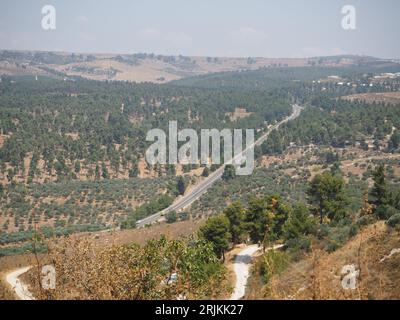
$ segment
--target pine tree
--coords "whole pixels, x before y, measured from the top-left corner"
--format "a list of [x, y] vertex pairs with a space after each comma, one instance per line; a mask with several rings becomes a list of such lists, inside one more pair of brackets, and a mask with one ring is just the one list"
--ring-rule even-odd
[[246, 212], [245, 219], [250, 238], [254, 243], [258, 243], [263, 245], [263, 251], [267, 245], [273, 231], [274, 215], [270, 209], [266, 198], [259, 199], [255, 198], [249, 199], [249, 204]]
[[107, 168], [105, 164], [106, 163], [102, 163], [102, 175], [103, 179], [109, 179], [108, 169]]
[[232, 204], [225, 209], [224, 212], [225, 216], [228, 218], [229, 222], [229, 231], [232, 237], [232, 240], [233, 244], [237, 244], [241, 243], [241, 240], [245, 230], [244, 227], [244, 218], [245, 210], [243, 206], [240, 201], [237, 201]]
[[385, 170], [385, 166], [383, 165], [379, 165], [375, 170], [373, 173], [373, 177], [374, 185], [372, 189], [370, 194], [372, 198], [372, 203], [376, 205], [378, 207], [382, 205], [384, 205], [388, 203], [388, 192], [386, 180]]
[[95, 173], [95, 177], [96, 179], [100, 179], [100, 168], [98, 164], [96, 164]]
[[212, 217], [208, 219], [205, 225], [201, 227], [199, 233], [199, 237], [208, 241], [212, 243], [215, 254], [220, 258], [222, 257], [225, 261], [225, 253], [229, 248], [229, 242], [231, 238], [231, 234], [229, 232], [229, 221], [227, 217], [223, 215], [218, 215]]
[[288, 219], [285, 223], [283, 228], [284, 232], [284, 238], [287, 240], [295, 239], [299, 239], [305, 236], [315, 233], [317, 228], [315, 218], [312, 217], [307, 207], [303, 204], [298, 204], [300, 205], [295, 206]]
[[179, 195], [184, 195], [184, 194], [186, 190], [186, 184], [184, 179], [181, 175], [180, 177], [179, 175], [177, 183], [177, 187]]
[[202, 173], [203, 178], [204, 177], [208, 177], [209, 175], [209, 171], [210, 171], [208, 167], [205, 167]]
[[347, 203], [347, 198], [344, 191], [344, 183], [343, 178], [337, 175], [334, 176], [329, 173], [324, 173], [314, 177], [309, 186], [307, 193], [310, 204], [313, 205], [320, 218], [320, 223], [322, 224], [325, 216], [332, 220], [339, 220], [345, 217], [346, 214], [345, 207]]
[[231, 180], [234, 178], [235, 178], [236, 173], [235, 172], [235, 167], [232, 165], [226, 165], [224, 169], [224, 172], [222, 176], [222, 179], [226, 181]]
[[76, 174], [77, 173], [78, 174], [81, 170], [81, 165], [79, 161], [78, 160], [76, 161], [75, 162], [74, 168], [75, 167], [74, 169]]

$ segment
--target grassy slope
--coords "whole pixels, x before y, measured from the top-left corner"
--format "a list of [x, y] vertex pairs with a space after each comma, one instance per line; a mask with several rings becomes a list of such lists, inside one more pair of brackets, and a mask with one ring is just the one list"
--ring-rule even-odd
[[[254, 271], [250, 284], [250, 288], [247, 294], [247, 299], [381, 299], [400, 299], [400, 254], [394, 255], [389, 259], [382, 262], [379, 261], [390, 254], [392, 250], [400, 248], [400, 233], [389, 229], [384, 222], [379, 222], [365, 228], [341, 248], [332, 253], [314, 250], [303, 259], [293, 263], [282, 273], [273, 277], [267, 286], [263, 286], [260, 277]], [[358, 285], [356, 290], [343, 290], [341, 286], [342, 276], [341, 271], [344, 266], [353, 264], [360, 266], [360, 275], [358, 279]]]

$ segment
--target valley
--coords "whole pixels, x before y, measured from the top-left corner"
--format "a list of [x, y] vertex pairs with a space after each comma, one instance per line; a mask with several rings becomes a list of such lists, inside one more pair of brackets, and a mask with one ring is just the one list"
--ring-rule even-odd
[[[400, 123], [398, 63], [368, 57], [348, 56], [296, 59], [170, 57], [148, 54], [124, 55], [82, 54], [2, 51], [0, 57], [0, 269], [3, 280], [0, 287], [2, 299], [15, 297], [6, 278], [26, 283], [34, 297], [40, 299], [225, 299], [229, 297], [251, 299], [398, 298], [397, 274], [388, 274], [398, 263], [395, 253], [381, 269], [379, 261], [398, 248], [400, 164]], [[251, 175], [237, 176], [233, 164], [147, 164], [145, 154], [151, 143], [145, 139], [147, 131], [157, 128], [167, 131], [170, 121], [177, 121], [179, 128], [192, 128], [198, 135], [203, 128], [254, 129], [256, 141], [254, 145], [255, 167]], [[362, 290], [348, 294], [340, 288], [340, 269], [345, 262], [361, 267]], [[53, 292], [42, 290], [37, 280], [37, 268], [52, 262], [63, 276]], [[377, 270], [378, 276], [364, 275], [365, 270]], [[248, 264], [240, 265], [240, 259], [246, 259], [256, 253]], [[331, 274], [327, 265], [336, 266]], [[26, 266], [37, 266], [26, 273]], [[391, 287], [383, 293], [384, 284]]]

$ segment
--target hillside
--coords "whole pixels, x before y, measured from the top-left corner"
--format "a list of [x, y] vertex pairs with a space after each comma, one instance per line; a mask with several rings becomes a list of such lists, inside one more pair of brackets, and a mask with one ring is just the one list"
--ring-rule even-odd
[[[123, 259], [134, 259], [136, 266], [143, 264], [152, 274], [154, 283], [164, 283], [176, 270], [185, 273], [191, 258], [205, 265], [195, 283], [184, 277], [172, 293], [157, 284], [148, 292], [141, 292], [138, 298], [156, 298], [160, 289], [165, 297], [185, 292], [184, 285], [193, 284], [197, 287], [192, 297], [216, 298], [229, 295], [230, 282], [221, 288], [214, 285], [219, 281], [233, 281], [222, 263], [226, 252], [245, 241], [267, 245], [284, 243], [288, 249], [276, 257], [285, 267], [311, 274], [295, 264], [307, 263], [310, 253], [318, 252], [322, 262], [335, 254], [338, 261], [342, 261], [341, 251], [378, 221], [377, 229], [385, 228], [384, 221], [397, 219], [400, 206], [399, 186], [400, 182], [400, 110], [396, 102], [387, 105], [386, 100], [348, 99], [362, 95], [396, 96], [400, 88], [397, 64], [332, 67], [279, 67], [195, 76], [164, 84], [101, 81], [66, 77], [14, 75], [3, 76], [0, 85], [0, 256], [15, 255], [16, 261], [27, 263], [23, 254], [34, 252], [51, 254], [67, 273], [65, 280], [73, 289], [73, 297], [90, 299], [103, 298], [135, 298], [129, 293], [114, 290], [113, 286], [130, 286], [141, 277], [139, 266], [131, 279]], [[150, 142], [145, 141], [146, 133], [153, 128], [167, 129], [170, 120], [177, 120], [180, 128], [193, 128], [198, 134], [202, 128], [256, 129], [256, 138], [269, 132], [268, 139], [255, 148], [255, 170], [250, 176], [234, 176], [227, 165], [221, 179], [211, 185], [207, 192], [185, 209], [163, 215], [150, 227], [139, 229], [136, 222], [158, 213], [182, 197], [194, 194], [198, 183], [207, 179], [220, 166], [210, 164], [148, 165], [143, 158]], [[261, 278], [254, 274], [256, 298], [274, 298], [267, 295], [270, 275], [265, 275], [266, 266], [261, 258]], [[98, 287], [99, 276], [92, 269], [91, 251], [96, 249], [99, 268], [109, 270], [103, 275], [111, 281], [106, 291]], [[384, 177], [385, 195], [379, 202], [373, 196], [378, 169]], [[52, 64], [66, 65], [83, 58], [50, 54]], [[277, 128], [276, 124], [290, 115], [294, 103], [304, 106], [299, 116]], [[90, 285], [96, 289], [82, 290], [78, 280], [81, 270], [91, 274]], [[321, 210], [313, 199], [322, 189], [330, 198]], [[395, 248], [396, 231], [390, 231], [390, 246], [375, 251], [382, 255]], [[305, 234], [296, 230], [292, 220], [297, 215], [306, 224]], [[17, 266], [5, 256], [0, 263], [7, 269]], [[162, 254], [170, 255], [171, 269], [165, 269]], [[323, 183], [310, 192], [310, 186], [321, 181], [335, 189], [326, 191]], [[368, 219], [359, 215], [364, 209], [373, 213]], [[114, 262], [118, 264], [120, 278], [113, 275]], [[150, 253], [156, 260], [150, 266], [145, 258]], [[319, 299], [332, 295], [319, 289]], [[372, 298], [380, 295], [373, 290], [368, 290]], [[182, 254], [189, 254], [188, 259], [179, 260]], [[60, 290], [56, 297], [67, 297]], [[73, 249], [63, 251], [65, 244]], [[39, 255], [44, 263], [47, 255]], [[394, 77], [383, 76], [390, 71]], [[162, 245], [165, 251], [156, 251]], [[82, 262], [80, 270], [74, 267]], [[222, 234], [215, 238], [216, 230]], [[277, 291], [287, 294], [284, 288]]]
[[[332, 253], [319, 250], [317, 242], [314, 250], [305, 257], [290, 264], [285, 271], [273, 276], [265, 287], [260, 288], [261, 281], [256, 273], [253, 273], [246, 299], [293, 299], [297, 300], [324, 299], [344, 299], [383, 300], [398, 299], [400, 295], [400, 253], [400, 237], [399, 232], [392, 229], [382, 222], [380, 222], [366, 227], [357, 235], [336, 251]], [[359, 272], [356, 284], [358, 290], [345, 290], [342, 286], [342, 281], [347, 272], [342, 273], [342, 267], [353, 264]]]
[[[371, 105], [366, 101], [346, 101], [346, 97], [357, 94], [395, 94], [400, 87], [398, 78], [380, 78], [381, 72], [396, 72], [399, 66], [362, 66], [355, 67], [285, 67], [252, 71], [232, 72], [189, 78], [170, 84], [142, 84], [88, 80], [65, 81], [43, 78], [4, 76], [0, 85], [0, 167], [1, 195], [0, 208], [1, 242], [8, 254], [30, 249], [29, 245], [16, 250], [8, 247], [31, 239], [36, 225], [47, 237], [54, 234], [58, 236], [87, 231], [97, 232], [104, 229], [133, 227], [137, 221], [165, 208], [179, 196], [177, 177], [183, 176], [186, 193], [203, 178], [204, 172], [216, 170], [217, 166], [184, 165], [170, 166], [148, 166], [143, 157], [149, 144], [145, 140], [146, 131], [155, 126], [166, 129], [170, 120], [177, 120], [180, 128], [192, 128], [198, 131], [204, 128], [255, 128], [259, 135], [271, 125], [289, 114], [291, 100], [295, 99], [307, 106], [299, 118], [271, 133], [271, 138], [255, 151], [257, 165], [253, 175], [219, 182], [182, 214], [182, 219], [195, 218], [217, 213], [236, 198], [246, 202], [250, 193], [261, 195], [276, 192], [292, 202], [302, 199], [306, 182], [332, 162], [333, 157], [327, 158], [327, 154], [337, 154], [351, 186], [354, 199], [359, 199], [365, 184], [370, 182], [373, 165], [383, 163], [394, 167], [390, 179], [396, 183], [399, 168], [392, 156], [398, 154], [399, 108], [382, 104]], [[84, 57], [49, 55], [34, 58], [62, 65]], [[355, 200], [350, 210], [355, 211], [360, 207], [360, 200]], [[371, 160], [362, 162], [362, 156]]]
[[38, 76], [42, 75], [60, 78], [81, 77], [86, 79], [143, 82], [163, 83], [188, 77], [213, 73], [224, 72], [252, 70], [263, 68], [292, 67], [337, 67], [367, 65], [392, 65], [391, 61], [362, 56], [343, 56], [279, 59], [255, 57], [244, 58], [210, 57], [169, 56], [143, 53], [129, 54], [86, 54], [55, 52], [25, 51], [14, 51], [2, 50], [0, 54], [0, 75], [27, 75]]

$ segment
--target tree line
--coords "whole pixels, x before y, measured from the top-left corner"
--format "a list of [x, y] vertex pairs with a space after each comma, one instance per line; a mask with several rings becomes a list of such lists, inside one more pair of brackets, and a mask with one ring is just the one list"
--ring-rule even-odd
[[284, 202], [279, 195], [273, 195], [251, 198], [246, 205], [238, 201], [231, 204], [220, 214], [210, 217], [199, 232], [199, 236], [211, 242], [218, 257], [224, 259], [225, 252], [235, 245], [249, 241], [260, 245], [264, 249], [281, 240], [290, 249], [309, 249], [313, 238], [318, 237], [323, 238], [327, 236], [330, 228], [346, 227], [350, 236], [354, 236], [359, 228], [365, 224], [378, 220], [389, 220], [391, 224], [397, 224], [400, 218], [400, 193], [398, 189], [390, 187], [387, 181], [384, 166], [380, 164], [373, 172], [373, 186], [366, 195], [363, 208], [356, 214], [351, 215], [348, 206], [348, 196], [345, 190], [345, 181], [339, 172], [329, 171], [316, 175], [309, 183], [307, 191], [307, 202], [290, 205]]

